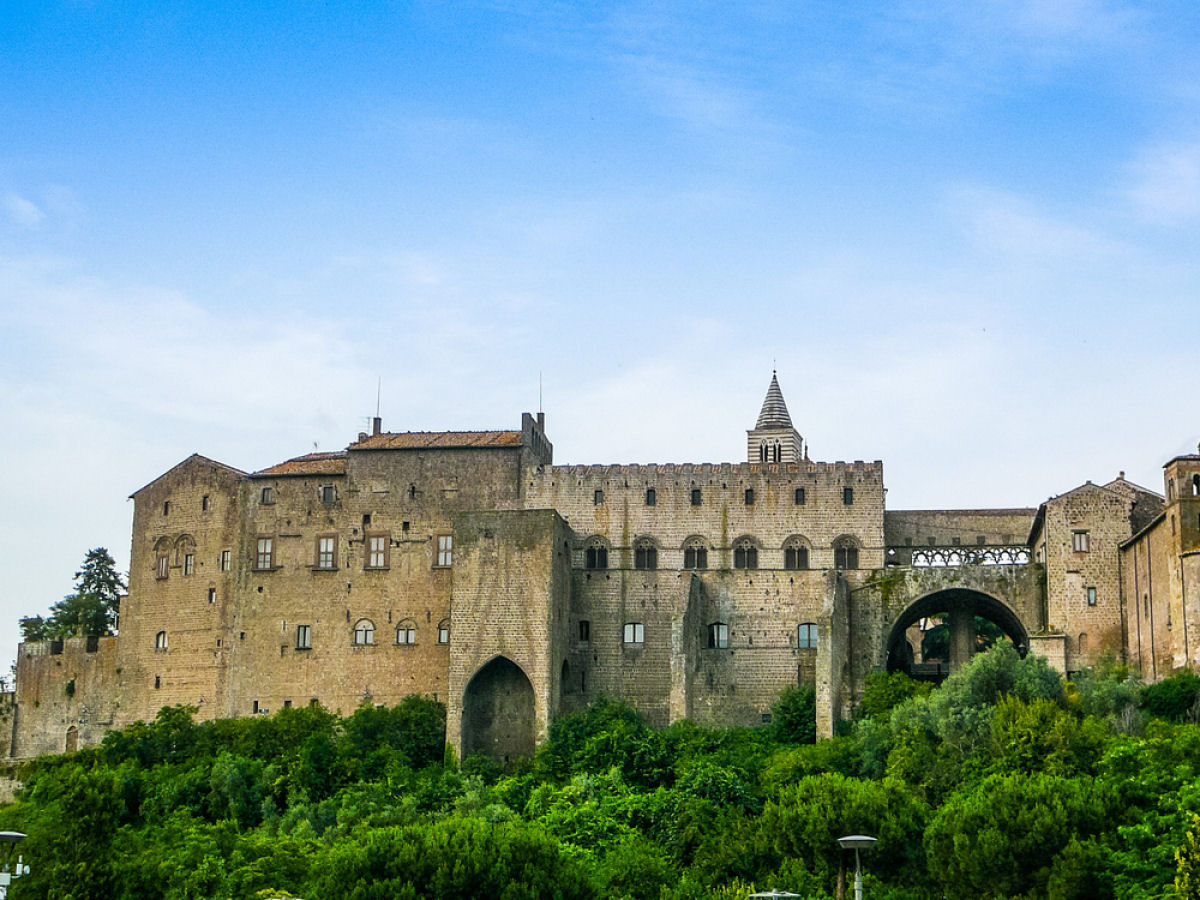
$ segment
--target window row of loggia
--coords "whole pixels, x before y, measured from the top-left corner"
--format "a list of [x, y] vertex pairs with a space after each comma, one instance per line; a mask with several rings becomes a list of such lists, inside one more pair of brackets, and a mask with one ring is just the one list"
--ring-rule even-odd
[[[376, 629], [372, 620], [364, 618], [355, 623], [350, 635], [352, 647], [374, 646]], [[707, 647], [711, 649], [729, 649], [730, 629], [727, 623], [715, 622], [707, 625]], [[818, 643], [818, 626], [812, 622], [799, 624], [796, 631], [796, 649], [816, 650]], [[395, 627], [395, 642], [396, 646], [415, 646], [418, 642], [418, 629], [414, 619], [405, 619]], [[645, 644], [645, 625], [641, 622], [625, 622], [622, 631], [623, 645], [637, 647]], [[296, 651], [312, 650], [312, 625], [296, 625]], [[590, 620], [579, 620], [577, 624], [577, 641], [582, 644], [591, 643]], [[436, 625], [437, 644], [448, 644], [450, 637], [449, 619], [444, 619]], [[154, 647], [157, 652], [169, 651], [168, 633], [164, 630], [156, 633]]]
[[[801, 538], [791, 538], [783, 545], [784, 570], [806, 570], [810, 568], [810, 548]], [[732, 549], [733, 569], [759, 569], [759, 546], [752, 538], [744, 537], [734, 542]], [[834, 566], [838, 569], [857, 569], [859, 565], [859, 547], [853, 538], [843, 536], [833, 542]], [[704, 570], [709, 567], [709, 548], [701, 538], [688, 539], [683, 546], [683, 569]], [[634, 541], [633, 552], [634, 569], [653, 570], [658, 568], [659, 547], [649, 537]], [[603, 539], [593, 538], [587, 542], [584, 552], [584, 567], [589, 570], [609, 569], [609, 546]]]

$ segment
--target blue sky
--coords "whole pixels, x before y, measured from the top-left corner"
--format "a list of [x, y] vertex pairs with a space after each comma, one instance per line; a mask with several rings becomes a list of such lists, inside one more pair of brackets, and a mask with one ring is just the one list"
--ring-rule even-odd
[[194, 451], [250, 471], [313, 449], [340, 449], [365, 425], [381, 377], [383, 422], [391, 430], [514, 427], [542, 391], [557, 462], [738, 461], [775, 364], [793, 417], [817, 459], [883, 459], [892, 508], [1031, 505], [1086, 480], [1128, 476], [1160, 490], [1162, 462], [1200, 441], [1194, 386], [1200, 316], [1200, 8], [1194, 2], [648, 3], [603, 4], [34, 2], [0, 8], [0, 414], [7, 427], [0, 535], [9, 549], [0, 646], [16, 646], [16, 619], [60, 598], [88, 547], [105, 544], [127, 565], [131, 492]]

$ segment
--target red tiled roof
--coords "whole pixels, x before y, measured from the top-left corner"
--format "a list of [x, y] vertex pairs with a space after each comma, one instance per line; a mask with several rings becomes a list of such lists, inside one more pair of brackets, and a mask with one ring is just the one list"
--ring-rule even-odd
[[313, 453], [294, 458], [254, 473], [255, 477], [321, 475], [344, 475], [346, 470], [346, 455], [344, 451], [335, 452]]
[[383, 433], [369, 436], [350, 445], [350, 449], [363, 450], [442, 448], [512, 447], [521, 445], [522, 435], [521, 431], [460, 431], [456, 432], [421, 432]]

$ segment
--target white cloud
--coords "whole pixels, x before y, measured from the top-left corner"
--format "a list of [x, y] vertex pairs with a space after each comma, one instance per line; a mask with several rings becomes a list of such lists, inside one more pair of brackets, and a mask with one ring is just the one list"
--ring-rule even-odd
[[1045, 213], [1029, 200], [1014, 194], [983, 188], [968, 187], [950, 190], [948, 197], [949, 210], [964, 222], [969, 236], [981, 249], [1029, 259], [1045, 259], [1059, 261], [1066, 259], [1093, 258], [1111, 259], [1116, 255], [1127, 255], [1130, 250], [1099, 230]]
[[1128, 192], [1130, 199], [1141, 214], [1150, 221], [1170, 225], [1180, 224], [1200, 217], [1200, 141], [1165, 143], [1145, 149], [1130, 167], [1132, 184]]
[[11, 222], [17, 226], [29, 229], [38, 228], [46, 218], [46, 214], [37, 204], [18, 194], [10, 192], [4, 198], [4, 208]]

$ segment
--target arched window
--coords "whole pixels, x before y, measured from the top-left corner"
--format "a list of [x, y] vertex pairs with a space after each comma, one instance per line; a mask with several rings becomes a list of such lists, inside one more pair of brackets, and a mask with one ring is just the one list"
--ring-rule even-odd
[[779, 441], [775, 441], [773, 448], [773, 462], [780, 463], [782, 459], [782, 449]]
[[608, 565], [608, 547], [602, 539], [596, 538], [588, 542], [585, 551], [585, 568], [592, 570], [600, 570], [607, 569]]
[[1079, 655], [1082, 655], [1088, 653], [1088, 635], [1085, 633], [1080, 633], [1078, 637], [1077, 646]]
[[835, 567], [840, 570], [850, 570], [859, 568], [859, 548], [853, 538], [847, 537], [839, 537], [834, 543]]
[[768, 454], [767, 443], [764, 441], [760, 443], [759, 454], [759, 458], [760, 462], [767, 462]]
[[417, 642], [417, 630], [415, 621], [411, 619], [405, 619], [399, 623], [396, 629], [396, 643], [399, 645], [415, 645]]
[[711, 649], [727, 649], [729, 645], [729, 628], [728, 624], [720, 622], [714, 622], [708, 626], [708, 647]]
[[166, 579], [169, 575], [171, 544], [168, 538], [165, 537], [158, 540], [155, 545], [155, 570], [156, 578], [161, 579]]
[[814, 623], [802, 623], [797, 628], [797, 645], [798, 649], [807, 650], [815, 650], [818, 646], [818, 626]]
[[353, 644], [356, 646], [365, 646], [374, 644], [374, 635], [375, 627], [372, 621], [368, 619], [360, 619], [355, 625], [353, 631]]
[[734, 543], [734, 569], [758, 569], [758, 549], [752, 538], [744, 537]]
[[653, 541], [647, 538], [643, 538], [635, 541], [634, 555], [635, 555], [635, 568], [641, 570], [652, 570], [657, 568], [657, 549]]
[[437, 642], [440, 644], [448, 644], [450, 637], [450, 621], [448, 618], [440, 621], [437, 627]]
[[570, 679], [570, 669], [568, 660], [564, 660], [562, 664], [560, 675], [560, 693], [564, 696], [572, 692], [572, 685]]
[[791, 537], [784, 544], [784, 569], [789, 570], [805, 570], [809, 568], [809, 549], [804, 539], [800, 537]]
[[168, 640], [166, 631], [160, 631], [156, 633], [155, 640], [155, 651], [166, 651], [168, 648]]
[[693, 537], [686, 540], [684, 546], [684, 569], [700, 570], [707, 569], [707, 547], [703, 538]]

